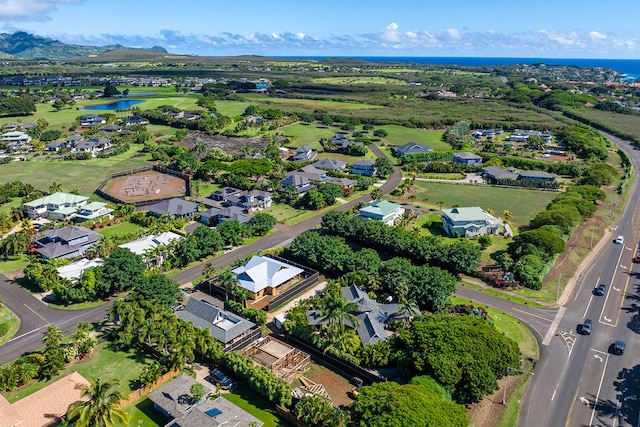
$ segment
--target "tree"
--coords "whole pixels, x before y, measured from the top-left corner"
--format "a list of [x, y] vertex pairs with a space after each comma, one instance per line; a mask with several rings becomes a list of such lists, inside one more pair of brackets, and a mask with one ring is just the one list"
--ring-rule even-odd
[[103, 91], [103, 95], [105, 98], [120, 94], [120, 92], [116, 87], [116, 86], [111, 84], [107, 84], [104, 89]]
[[339, 295], [330, 294], [321, 300], [320, 313], [324, 322], [327, 322], [328, 326], [337, 325], [341, 328], [345, 328], [345, 323], [348, 322], [351, 326], [356, 327], [359, 325], [359, 321], [353, 313], [358, 311], [358, 306], [356, 303], [347, 301]]
[[386, 178], [393, 173], [394, 169], [388, 159], [380, 157], [376, 159], [375, 163], [377, 171], [376, 170], [376, 175], [381, 178], [385, 179]]
[[204, 387], [201, 383], [196, 383], [191, 386], [190, 391], [191, 394], [193, 399], [193, 403], [197, 403], [201, 401], [205, 396], [206, 395], [206, 391]]
[[65, 363], [65, 358], [61, 347], [62, 341], [62, 332], [58, 326], [50, 325], [45, 333], [42, 341], [44, 345], [43, 356], [44, 356], [44, 360], [41, 366], [41, 374], [43, 378], [49, 379], [57, 375], [64, 365]]
[[15, 233], [9, 236], [2, 241], [2, 248], [6, 255], [11, 256], [18, 255], [25, 252], [30, 243], [30, 239], [28, 235], [23, 232], [18, 232], [20, 233]]
[[377, 188], [371, 191], [370, 195], [373, 200], [378, 200], [382, 198], [382, 191], [378, 188]]
[[5, 116], [26, 116], [36, 112], [36, 107], [34, 103], [30, 100], [25, 97], [6, 97], [0, 100], [0, 115]]
[[262, 236], [269, 232], [275, 225], [277, 221], [275, 217], [267, 213], [259, 212], [252, 216], [248, 223], [253, 235], [258, 236]]
[[174, 253], [174, 255], [180, 267], [185, 267], [190, 263], [196, 260], [200, 257], [200, 249], [199, 251], [198, 243], [194, 237], [191, 235], [179, 241]]
[[228, 301], [229, 299], [229, 293], [234, 291], [238, 284], [238, 280], [236, 275], [232, 271], [228, 270], [218, 276], [217, 281], [218, 286], [222, 287], [225, 291], [225, 300]]
[[505, 221], [508, 221], [513, 215], [511, 211], [505, 209], [504, 211], [503, 209], [502, 216], [504, 217]]
[[334, 407], [331, 401], [320, 396], [312, 395], [304, 398], [297, 402], [293, 411], [297, 419], [301, 421], [304, 425], [323, 427], [346, 427], [349, 423], [350, 419], [348, 413], [338, 408]]
[[236, 220], [232, 220], [230, 221], [225, 221], [217, 226], [216, 229], [220, 234], [225, 245], [234, 246], [239, 246], [242, 244], [247, 233], [247, 227], [243, 224]]
[[172, 352], [172, 356], [176, 363], [175, 367], [179, 367], [183, 365], [188, 361], [194, 361], [194, 352], [196, 348], [196, 344], [194, 338], [190, 334], [184, 333], [177, 333], [171, 348]]
[[156, 300], [163, 306], [168, 307], [173, 307], [181, 296], [181, 291], [178, 283], [167, 276], [162, 274], [154, 274], [144, 278], [134, 289], [136, 296], [143, 301]]
[[124, 290], [137, 287], [144, 279], [144, 273], [146, 268], [141, 256], [136, 254], [125, 248], [117, 248], [106, 258], [102, 274], [102, 279], [96, 287], [97, 293], [99, 297], [105, 297]]
[[66, 417], [69, 423], [75, 427], [110, 427], [120, 424], [128, 425], [129, 420], [129, 414], [120, 408], [120, 404], [124, 400], [125, 396], [114, 388], [118, 385], [118, 381], [107, 382], [101, 383], [99, 379], [92, 386], [83, 389], [82, 396], [85, 400], [76, 402], [70, 405]]
[[197, 243], [200, 253], [199, 257], [205, 257], [212, 255], [221, 250], [224, 246], [224, 240], [219, 232], [208, 227], [199, 227], [191, 234]]
[[322, 208], [325, 204], [324, 198], [320, 192], [316, 189], [312, 189], [308, 191], [299, 199], [298, 203], [302, 208], [312, 210], [318, 210]]
[[376, 129], [375, 131], [374, 129], [373, 135], [379, 138], [384, 138], [388, 136], [388, 132], [386, 130], [382, 129]]
[[317, 189], [321, 195], [326, 206], [330, 206], [335, 204], [337, 198], [344, 196], [344, 191], [341, 186], [336, 184], [327, 183], [318, 186]]
[[62, 185], [53, 181], [49, 187], [49, 193], [53, 194], [54, 193], [62, 191]]
[[541, 150], [545, 149], [546, 145], [544, 141], [540, 136], [536, 135], [529, 135], [527, 139], [527, 143], [526, 144], [527, 148], [529, 148], [533, 150]]

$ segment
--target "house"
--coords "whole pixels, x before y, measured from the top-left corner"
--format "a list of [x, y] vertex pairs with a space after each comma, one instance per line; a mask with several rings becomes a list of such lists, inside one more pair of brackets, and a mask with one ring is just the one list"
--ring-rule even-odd
[[515, 180], [518, 178], [518, 174], [508, 170], [506, 170], [496, 166], [490, 166], [482, 169], [484, 177], [494, 180], [501, 180], [505, 179], [510, 180]]
[[87, 249], [97, 243], [101, 236], [97, 233], [85, 227], [77, 226], [65, 227], [67, 228], [45, 230], [42, 236], [35, 242], [37, 247], [36, 251], [41, 254], [44, 259], [65, 258], [73, 258], [83, 256]]
[[172, 419], [164, 427], [218, 427], [222, 426], [245, 427], [261, 427], [264, 423], [223, 397], [218, 397], [214, 400], [206, 398], [211, 394], [212, 390], [205, 386], [206, 396], [199, 402], [194, 402], [191, 393], [191, 387], [198, 382], [187, 374], [183, 374], [148, 395], [149, 400], [153, 402], [154, 408], [166, 417]]
[[126, 118], [122, 120], [123, 127], [124, 126], [146, 125], [150, 124], [149, 123], [149, 120], [141, 116], [137, 115], [133, 115]]
[[290, 172], [285, 178], [280, 180], [282, 187], [281, 191], [288, 191], [292, 189], [300, 195], [301, 195], [314, 188], [315, 188], [315, 185], [311, 184], [309, 179], [307, 177], [294, 172]]
[[519, 171], [517, 180], [536, 181], [551, 182], [557, 180], [557, 175], [555, 174], [542, 171], [532, 170]]
[[298, 148], [297, 148], [294, 156], [291, 161], [305, 162], [303, 161], [313, 161], [316, 157], [318, 153], [308, 146], [303, 146]]
[[351, 173], [353, 174], [367, 176], [374, 176], [377, 171], [377, 169], [374, 162], [369, 160], [360, 160], [362, 161], [357, 161], [352, 164]]
[[360, 146], [365, 145], [361, 142], [356, 142], [348, 139], [348, 135], [344, 134], [338, 134], [331, 137], [331, 142], [335, 147], [336, 151], [341, 151], [339, 152], [347, 153], [350, 147], [354, 145], [358, 145]]
[[56, 219], [67, 219], [72, 217], [77, 213], [78, 209], [87, 203], [89, 197], [59, 192], [23, 204], [23, 210], [30, 219], [36, 219], [42, 217]]
[[[166, 232], [155, 235], [146, 236], [120, 245], [118, 246], [121, 248], [125, 248], [138, 255], [142, 256], [145, 263], [149, 264], [162, 265], [168, 257], [170, 250], [166, 247], [178, 242], [183, 237], [173, 232]], [[165, 249], [162, 251], [156, 248]], [[158, 253], [153, 253], [157, 251]]]
[[92, 202], [83, 206], [75, 216], [76, 221], [80, 222], [85, 221], [97, 219], [111, 214], [113, 211], [113, 209], [107, 207], [107, 203], [97, 202]]
[[95, 114], [86, 114], [81, 117], [80, 121], [80, 125], [83, 126], [93, 126], [102, 124], [106, 124], [106, 119], [98, 116]]
[[249, 215], [245, 214], [245, 210], [238, 206], [231, 206], [220, 208], [213, 207], [200, 213], [200, 222], [206, 225], [215, 225], [227, 221], [235, 220], [243, 224], [249, 222], [251, 218]]
[[212, 337], [222, 344], [225, 351], [238, 350], [245, 347], [253, 342], [261, 336], [260, 331], [255, 324], [233, 313], [228, 312], [205, 301], [190, 297], [183, 309], [176, 312], [177, 317], [187, 322], [192, 322], [194, 326], [209, 330]]
[[47, 144], [47, 151], [54, 152], [59, 152], [68, 147], [66, 145], [66, 141], [54, 141], [54, 142]]
[[98, 258], [90, 260], [85, 257], [70, 264], [57, 268], [58, 275], [64, 279], [71, 280], [75, 280], [81, 277], [84, 272], [96, 267], [105, 265], [102, 259]]
[[517, 172], [503, 169], [495, 166], [491, 166], [489, 167], [483, 168], [483, 172], [484, 176], [490, 179], [495, 180], [529, 181], [548, 182], [554, 182], [557, 178], [557, 174], [549, 173], [543, 171], [529, 170], [521, 171]]
[[473, 153], [467, 152], [459, 152], [453, 154], [453, 164], [460, 164], [470, 166], [482, 166], [482, 161], [483, 163], [482, 157]]
[[1, 139], [3, 143], [18, 143], [27, 144], [33, 139], [29, 135], [23, 132], [19, 131], [13, 131], [6, 133], [2, 134], [2, 139]]
[[99, 130], [100, 132], [109, 136], [111, 136], [118, 133], [122, 128], [120, 126], [113, 124], [107, 124], [107, 125], [100, 127]]
[[83, 400], [82, 393], [83, 388], [92, 386], [90, 382], [79, 373], [74, 372], [11, 404], [5, 398], [0, 395], [0, 425], [4, 427], [29, 427], [54, 426], [60, 423], [68, 408], [72, 403]]
[[224, 187], [211, 193], [209, 197], [210, 198], [216, 201], [227, 201], [228, 196], [239, 196], [242, 190], [237, 189], [230, 187]]
[[91, 139], [76, 141], [71, 151], [73, 153], [91, 153], [94, 158], [98, 153], [106, 150], [112, 147], [111, 140], [107, 138], [89, 138]]
[[251, 298], [258, 299], [266, 295], [276, 295], [281, 286], [301, 274], [305, 270], [265, 256], [253, 256], [246, 264], [232, 270], [238, 280], [238, 285], [251, 293]]
[[347, 163], [342, 161], [330, 158], [325, 158], [315, 162], [310, 166], [312, 166], [318, 169], [321, 169], [333, 171], [344, 171], [346, 167]]
[[403, 215], [404, 211], [401, 205], [396, 204], [385, 200], [379, 200], [373, 202], [367, 206], [359, 209], [359, 217], [363, 219], [381, 221], [390, 226], [393, 226], [397, 220]]
[[313, 182], [321, 182], [325, 181], [327, 177], [327, 173], [325, 170], [319, 169], [312, 165], [307, 165], [303, 167], [298, 169], [294, 173], [298, 175], [304, 176]]
[[481, 235], [494, 235], [498, 234], [502, 223], [501, 221], [479, 207], [459, 207], [450, 209], [442, 209], [443, 229], [450, 236], [459, 236], [471, 237]]
[[249, 191], [242, 191], [238, 196], [227, 196], [226, 204], [227, 203], [233, 206], [238, 206], [242, 208], [247, 212], [252, 212], [263, 209], [271, 208], [273, 196], [270, 192], [258, 190], [251, 190]]
[[353, 180], [348, 178], [327, 177], [327, 179], [323, 182], [325, 183], [329, 183], [339, 185], [344, 189], [349, 189], [354, 187], [356, 181]]
[[192, 219], [198, 208], [198, 204], [179, 198], [173, 198], [159, 202], [149, 207], [149, 213], [157, 218], [164, 214], [168, 214], [178, 218], [190, 218]]
[[430, 147], [423, 145], [418, 144], [414, 142], [409, 142], [404, 145], [393, 147], [393, 152], [395, 156], [400, 157], [407, 155], [413, 154], [426, 153], [434, 151], [434, 149]]
[[34, 147], [28, 144], [23, 141], [11, 141], [7, 144], [7, 148], [11, 154], [25, 154], [32, 150], [33, 148]]

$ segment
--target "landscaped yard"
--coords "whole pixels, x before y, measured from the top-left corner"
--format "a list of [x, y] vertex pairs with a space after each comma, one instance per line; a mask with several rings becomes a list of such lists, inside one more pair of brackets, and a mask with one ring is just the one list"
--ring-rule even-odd
[[0, 304], [0, 324], [0, 345], [5, 343], [15, 335], [18, 330], [20, 326], [20, 319], [12, 312], [8, 308], [4, 307]]
[[118, 424], [114, 427], [136, 427], [140, 426], [147, 427], [158, 427], [163, 426], [167, 423], [168, 419], [160, 414], [154, 407], [154, 403], [145, 396], [137, 401], [130, 404], [123, 408], [128, 413], [130, 417], [128, 425]]
[[113, 236], [127, 235], [135, 232], [142, 228], [138, 225], [125, 221], [124, 222], [110, 226], [99, 229], [97, 232], [102, 235], [106, 237]]
[[243, 384], [239, 384], [237, 388], [233, 390], [233, 393], [228, 393], [222, 394], [223, 397], [260, 420], [264, 422], [264, 427], [291, 427], [291, 425], [277, 416], [273, 405], [264, 398], [256, 393], [247, 386]]
[[7, 274], [15, 271], [20, 270], [27, 266], [29, 262], [27, 255], [20, 255], [18, 256], [12, 256], [5, 258], [0, 258], [0, 274]]

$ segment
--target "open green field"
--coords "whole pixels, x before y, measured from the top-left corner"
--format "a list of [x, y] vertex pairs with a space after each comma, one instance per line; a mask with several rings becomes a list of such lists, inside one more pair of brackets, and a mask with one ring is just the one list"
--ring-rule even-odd
[[316, 109], [341, 110], [379, 109], [385, 107], [370, 104], [349, 102], [331, 101], [308, 99], [286, 98], [268, 97], [258, 94], [246, 94], [242, 97], [248, 100], [260, 103], [277, 104], [298, 105]]
[[340, 132], [335, 128], [328, 127], [318, 124], [296, 123], [284, 127], [280, 129], [284, 135], [296, 138], [287, 146], [289, 146], [297, 148], [306, 145], [311, 147], [316, 150], [322, 150], [322, 147], [319, 141], [322, 138], [330, 138]]
[[23, 162], [12, 162], [0, 166], [0, 178], [2, 182], [6, 182], [18, 180], [32, 184], [36, 189], [47, 190], [53, 181], [62, 185], [62, 190], [68, 192], [76, 188], [83, 195], [88, 195], [94, 192], [103, 179], [112, 173], [151, 165], [149, 164], [150, 154], [145, 154], [140, 157], [133, 157], [143, 149], [142, 145], [133, 144], [128, 152], [107, 158], [96, 158], [84, 161], [76, 160], [69, 161], [59, 160], [34, 160]]
[[636, 115], [631, 115], [621, 114], [590, 108], [582, 108], [578, 109], [567, 109], [572, 113], [584, 118], [591, 120], [595, 123], [606, 125], [622, 133], [632, 136], [637, 140], [640, 140], [640, 116]]
[[5, 343], [15, 335], [18, 330], [20, 326], [20, 319], [11, 311], [7, 308], [0, 305], [0, 346]]
[[324, 77], [311, 79], [312, 83], [321, 84], [346, 85], [366, 85], [370, 84], [393, 85], [399, 85], [406, 86], [406, 81], [400, 79], [396, 79], [388, 77], [376, 76], [350, 76], [346, 77]]
[[226, 393], [222, 394], [223, 397], [249, 413], [263, 422], [265, 427], [291, 427], [291, 425], [277, 416], [273, 405], [264, 398], [256, 393], [244, 384], [240, 384], [232, 393]]
[[105, 237], [131, 234], [142, 228], [138, 225], [125, 221], [124, 222], [110, 226], [99, 229], [97, 232]]
[[5, 258], [0, 258], [0, 274], [7, 274], [15, 271], [20, 270], [27, 266], [29, 260], [26, 255], [21, 255], [19, 256], [13, 256]]
[[470, 206], [478, 206], [484, 209], [493, 209], [495, 216], [500, 216], [505, 209], [512, 212], [513, 216], [510, 221], [511, 225], [520, 226], [525, 225], [539, 212], [545, 209], [548, 203], [559, 194], [555, 192], [546, 191], [459, 184], [453, 184], [430, 182], [422, 182], [418, 181], [412, 194], [416, 197], [412, 200], [406, 195], [402, 197], [384, 196], [390, 200], [434, 208], [438, 208], [438, 202], [443, 202], [442, 207], [449, 208], [456, 204], [463, 207]]
[[53, 382], [73, 372], [78, 372], [84, 377], [93, 382], [99, 379], [103, 382], [116, 380], [120, 381], [117, 390], [127, 396], [131, 393], [130, 382], [139, 376], [146, 365], [151, 361], [142, 351], [131, 350], [123, 351], [113, 349], [105, 341], [97, 346], [90, 359], [65, 367], [60, 374], [48, 381], [43, 381], [34, 383], [25, 388], [4, 394], [7, 400], [12, 403], [41, 389]]
[[442, 138], [445, 131], [439, 130], [428, 130], [415, 128], [411, 128], [395, 125], [386, 125], [382, 126], [376, 126], [375, 129], [383, 129], [388, 133], [387, 137], [381, 138], [381, 142], [387, 145], [403, 145], [411, 141], [420, 144], [429, 146], [437, 150], [451, 150], [451, 146], [443, 141]]

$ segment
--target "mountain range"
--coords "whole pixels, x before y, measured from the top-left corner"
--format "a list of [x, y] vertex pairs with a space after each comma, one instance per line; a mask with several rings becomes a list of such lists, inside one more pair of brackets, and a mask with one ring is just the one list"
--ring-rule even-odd
[[[67, 44], [54, 39], [46, 38], [23, 32], [17, 32], [13, 33], [0, 33], [0, 58], [5, 59], [53, 60], [70, 58], [91, 55], [96, 55], [108, 51], [118, 49], [122, 49], [123, 45], [93, 46], [88, 46], [72, 44]], [[167, 53], [163, 47], [156, 46], [150, 49], [140, 49]]]

